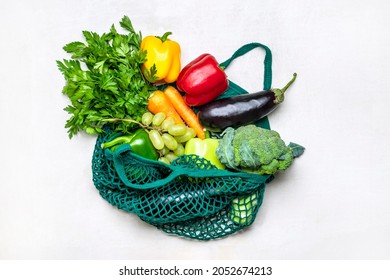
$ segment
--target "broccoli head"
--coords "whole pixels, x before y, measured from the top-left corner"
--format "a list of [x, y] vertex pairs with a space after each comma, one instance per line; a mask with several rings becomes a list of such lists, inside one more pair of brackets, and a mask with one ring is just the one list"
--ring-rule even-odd
[[286, 145], [280, 136], [278, 132], [258, 127], [254, 125], [247, 125], [234, 129], [230, 127], [223, 132], [217, 152], [220, 161], [229, 168], [236, 169], [247, 172], [261, 174], [274, 174], [278, 171], [287, 169], [293, 163], [293, 158], [302, 154], [304, 150], [302, 146], [295, 144]]

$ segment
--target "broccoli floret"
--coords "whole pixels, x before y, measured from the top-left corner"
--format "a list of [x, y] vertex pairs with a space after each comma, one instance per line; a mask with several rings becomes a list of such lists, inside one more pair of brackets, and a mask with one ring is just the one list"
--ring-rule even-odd
[[[293, 148], [282, 140], [278, 132], [271, 130], [261, 128], [254, 125], [246, 125], [236, 129], [228, 128], [224, 131], [220, 144], [217, 150], [217, 154], [221, 162], [229, 168], [238, 169], [248, 172], [260, 174], [274, 174], [278, 171], [287, 169], [293, 163], [293, 158], [298, 156], [303, 153], [304, 148], [296, 144]], [[295, 148], [298, 152], [294, 153]]]

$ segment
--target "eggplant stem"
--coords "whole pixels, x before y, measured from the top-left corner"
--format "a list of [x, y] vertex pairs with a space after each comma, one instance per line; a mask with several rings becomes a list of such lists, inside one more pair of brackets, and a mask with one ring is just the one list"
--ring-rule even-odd
[[295, 80], [297, 76], [296, 72], [295, 74], [294, 72], [293, 77], [293, 78], [286, 84], [287, 85], [280, 90], [284, 93], [290, 86]]
[[296, 72], [295, 74], [294, 72], [293, 77], [282, 89], [272, 89], [275, 95], [274, 103], [277, 104], [282, 103], [284, 100], [284, 94], [285, 92], [295, 80], [297, 76]]

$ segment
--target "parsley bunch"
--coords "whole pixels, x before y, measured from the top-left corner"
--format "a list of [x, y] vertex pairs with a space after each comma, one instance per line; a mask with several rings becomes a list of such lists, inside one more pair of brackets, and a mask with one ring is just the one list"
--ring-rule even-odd
[[[125, 15], [119, 25], [129, 32], [125, 35], [119, 34], [113, 25], [108, 33], [100, 35], [94, 32], [82, 31], [87, 43], [73, 42], [65, 45], [63, 49], [71, 55], [71, 59], [56, 62], [66, 81], [62, 92], [67, 95], [72, 103], [63, 109], [72, 115], [66, 122], [65, 128], [68, 128], [68, 134], [70, 139], [80, 131], [84, 131], [90, 134], [99, 134], [103, 132], [102, 126], [109, 120], [118, 119], [128, 119], [140, 121], [142, 115], [146, 110], [147, 102], [150, 94], [157, 89], [143, 77], [141, 66], [146, 60], [146, 52], [140, 49], [142, 38], [141, 32], [136, 33], [129, 18]], [[134, 122], [116, 122], [111, 124], [114, 131], [125, 133], [134, 129]]]

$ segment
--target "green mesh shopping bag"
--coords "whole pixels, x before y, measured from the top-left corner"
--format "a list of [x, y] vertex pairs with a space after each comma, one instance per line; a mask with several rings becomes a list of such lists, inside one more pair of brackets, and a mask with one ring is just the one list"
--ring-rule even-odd
[[[169, 165], [162, 162], [146, 159], [133, 153], [129, 145], [122, 145], [113, 151], [101, 148], [101, 144], [110, 140], [117, 136], [107, 127], [104, 133], [99, 136], [95, 146], [92, 163], [94, 185], [105, 200], [122, 210], [135, 214], [144, 221], [167, 233], [190, 238], [204, 240], [219, 238], [232, 234], [249, 226], [254, 222], [263, 200], [266, 184], [273, 178], [269, 175], [259, 175], [218, 169], [207, 160], [194, 155], [184, 155], [179, 157]], [[265, 49], [263, 90], [271, 89], [272, 73], [272, 57], [270, 49], [266, 46], [259, 43], [250, 43], [240, 48], [227, 60], [219, 65], [226, 69], [233, 60], [256, 48]], [[229, 80], [229, 88], [220, 98], [247, 93], [244, 89]], [[258, 126], [270, 129], [268, 120], [266, 117], [257, 122]]]

